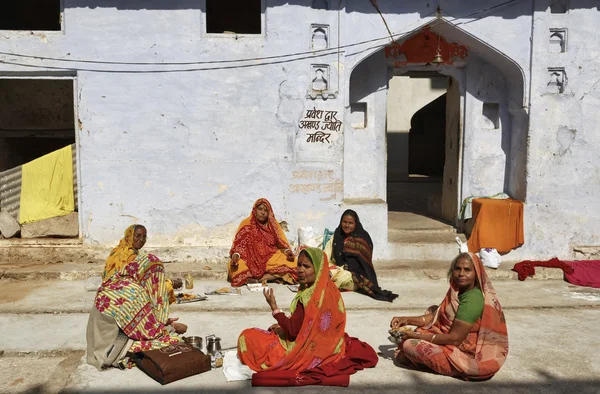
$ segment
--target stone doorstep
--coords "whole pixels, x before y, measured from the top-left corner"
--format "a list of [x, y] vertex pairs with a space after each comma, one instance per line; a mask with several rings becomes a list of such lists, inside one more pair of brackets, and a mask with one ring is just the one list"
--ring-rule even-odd
[[[30, 264], [0, 263], [0, 279], [27, 280], [64, 280], [68, 281], [79, 280], [100, 276], [104, 268], [104, 262], [96, 262], [91, 264], [58, 263], [54, 264]], [[397, 261], [382, 261], [374, 263], [379, 279], [386, 280], [439, 280], [446, 279], [449, 265], [449, 261], [434, 261], [401, 260]], [[226, 263], [221, 264], [199, 263], [165, 263], [165, 268], [168, 277], [183, 277], [189, 273], [197, 280], [227, 280]], [[517, 280], [517, 274], [511, 270], [515, 262], [503, 262], [499, 269], [487, 269], [488, 276], [493, 280]], [[532, 279], [563, 279], [563, 272], [559, 269], [536, 267], [536, 275]]]

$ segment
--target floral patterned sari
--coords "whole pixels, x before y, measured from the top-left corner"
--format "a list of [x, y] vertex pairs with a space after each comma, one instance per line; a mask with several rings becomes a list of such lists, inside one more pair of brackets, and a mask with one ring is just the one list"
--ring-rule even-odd
[[134, 224], [127, 228], [124, 233], [124, 237], [120, 240], [119, 245], [112, 249], [105, 263], [105, 269], [102, 276], [102, 280], [104, 281], [111, 277], [111, 276], [137, 257], [138, 251], [133, 246], [133, 241], [135, 229], [140, 225]]
[[162, 262], [155, 256], [151, 254], [139, 256], [101, 284], [95, 299], [95, 308], [104, 315], [111, 317], [125, 334], [134, 341], [130, 349], [131, 352], [156, 349], [180, 342], [181, 338], [175, 334], [171, 334], [165, 327], [168, 319], [169, 305], [168, 288], [164, 276], [164, 268]]

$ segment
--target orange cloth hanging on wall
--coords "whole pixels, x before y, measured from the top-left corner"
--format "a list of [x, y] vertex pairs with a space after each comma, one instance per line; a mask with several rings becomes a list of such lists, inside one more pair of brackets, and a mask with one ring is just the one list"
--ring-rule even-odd
[[468, 242], [469, 251], [475, 253], [484, 248], [494, 248], [500, 253], [505, 253], [524, 244], [523, 217], [523, 202], [512, 199], [491, 199], [479, 198], [472, 201], [473, 220], [476, 220]]

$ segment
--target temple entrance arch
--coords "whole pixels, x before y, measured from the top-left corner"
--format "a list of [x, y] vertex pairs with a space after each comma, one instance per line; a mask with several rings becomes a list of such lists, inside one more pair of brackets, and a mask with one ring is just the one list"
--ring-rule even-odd
[[[423, 204], [435, 208], [434, 216], [445, 219], [454, 225], [459, 225], [458, 215], [462, 200], [471, 195], [487, 195], [504, 192], [517, 199], [524, 200], [526, 196], [526, 147], [528, 120], [524, 73], [517, 63], [486, 43], [440, 18], [433, 33], [431, 25], [425, 25], [390, 45], [356, 61], [349, 78], [349, 102], [351, 126], [346, 128], [344, 159], [344, 179], [360, 179], [360, 171], [377, 174], [373, 179], [362, 183], [372, 186], [370, 198], [374, 194], [386, 201], [388, 209], [392, 205], [388, 197], [389, 180], [403, 172], [396, 167], [399, 161], [406, 164], [405, 172], [410, 177], [410, 149], [405, 149], [402, 157], [391, 157], [389, 148], [390, 106], [390, 88], [397, 77], [410, 77], [419, 73], [440, 76], [448, 81], [446, 92], [446, 110], [444, 114], [444, 163], [441, 198]], [[368, 194], [358, 186], [344, 184], [345, 199], [365, 198]], [[422, 162], [435, 152], [433, 147], [417, 158]], [[364, 158], [359, 165], [348, 163], [359, 156]], [[441, 58], [434, 61], [439, 46]], [[369, 137], [376, 141], [370, 144], [364, 142]], [[405, 108], [394, 108], [398, 112], [409, 111]], [[452, 108], [447, 107], [451, 100]]]

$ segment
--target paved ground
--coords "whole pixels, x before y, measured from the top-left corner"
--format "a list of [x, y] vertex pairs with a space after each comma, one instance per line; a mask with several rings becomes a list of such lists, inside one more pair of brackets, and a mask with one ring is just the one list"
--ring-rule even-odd
[[[378, 367], [358, 373], [351, 378], [350, 388], [293, 388], [281, 389], [251, 388], [249, 382], [226, 383], [222, 371], [218, 369], [162, 387], [138, 370], [100, 372], [84, 363], [85, 328], [94, 293], [85, 291], [84, 281], [30, 281], [0, 280], [0, 332], [3, 338], [0, 345], [0, 393], [45, 392], [76, 392], [89, 393], [112, 392], [183, 392], [216, 391], [271, 393], [283, 391], [320, 392], [381, 392], [434, 393], [439, 392], [476, 393], [554, 393], [575, 392], [579, 394], [600, 392], [600, 357], [598, 353], [597, 328], [600, 322], [600, 290], [573, 286], [559, 280], [496, 281], [495, 285], [509, 324], [510, 355], [505, 365], [493, 379], [479, 383], [464, 382], [425, 372], [405, 370], [394, 365], [390, 358], [392, 347], [386, 338], [389, 322], [393, 315], [418, 313], [441, 300], [447, 288], [445, 280], [399, 280], [388, 278], [382, 280], [384, 287], [401, 294], [394, 304], [378, 302], [354, 293], [344, 293], [348, 313], [347, 332], [368, 342], [381, 354]], [[213, 296], [207, 301], [173, 307], [172, 314], [189, 325], [189, 334], [205, 336], [216, 332], [222, 339], [223, 347], [234, 346], [240, 330], [252, 326], [266, 327], [274, 322], [261, 294], [245, 292], [240, 296]], [[294, 295], [286, 287], [274, 285], [280, 306], [287, 305]], [[197, 293], [223, 285], [220, 281], [204, 281], [197, 284]]]

